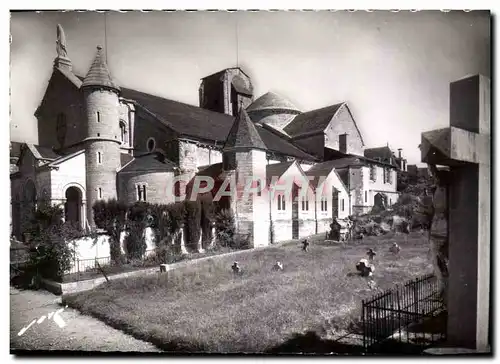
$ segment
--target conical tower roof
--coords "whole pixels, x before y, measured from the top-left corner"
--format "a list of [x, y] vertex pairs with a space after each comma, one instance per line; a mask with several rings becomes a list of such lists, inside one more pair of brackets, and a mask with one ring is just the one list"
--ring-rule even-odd
[[295, 105], [293, 105], [290, 101], [283, 97], [272, 92], [268, 92], [257, 99], [249, 106], [245, 109], [249, 112], [262, 110], [273, 109], [291, 110], [292, 111], [300, 112]]
[[119, 86], [115, 83], [110, 74], [108, 67], [106, 63], [106, 58], [104, 54], [103, 50], [101, 46], [97, 46], [97, 52], [93, 62], [85, 78], [84, 79], [81, 87], [102, 87], [111, 88], [119, 91], [120, 90]]
[[242, 106], [227, 137], [223, 150], [225, 151], [241, 149], [267, 149], [259, 134], [244, 108]]

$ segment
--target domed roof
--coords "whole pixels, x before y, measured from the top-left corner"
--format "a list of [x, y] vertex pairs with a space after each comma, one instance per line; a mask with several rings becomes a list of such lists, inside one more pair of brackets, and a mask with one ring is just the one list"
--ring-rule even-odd
[[283, 97], [272, 92], [268, 92], [260, 97], [256, 100], [249, 106], [245, 109], [249, 112], [262, 110], [275, 109], [291, 110], [292, 111], [301, 112], [291, 102]]

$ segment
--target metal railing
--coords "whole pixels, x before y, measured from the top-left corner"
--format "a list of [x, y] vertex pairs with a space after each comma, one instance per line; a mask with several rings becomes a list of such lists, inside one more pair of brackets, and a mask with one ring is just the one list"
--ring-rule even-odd
[[109, 266], [111, 263], [111, 257], [100, 257], [102, 258], [82, 259], [76, 259], [73, 266], [70, 270], [66, 272], [66, 275], [73, 274], [78, 274], [86, 272], [96, 272], [99, 270], [96, 262], [98, 262], [101, 267], [105, 266]]
[[401, 344], [425, 347], [441, 341], [445, 338], [445, 332], [440, 325], [441, 321], [437, 317], [444, 317], [444, 305], [440, 296], [439, 284], [436, 277], [431, 274], [409, 281], [402, 285], [385, 291], [367, 300], [362, 300], [362, 319], [363, 345], [366, 352], [384, 352], [385, 345], [390, 341], [390, 345]]

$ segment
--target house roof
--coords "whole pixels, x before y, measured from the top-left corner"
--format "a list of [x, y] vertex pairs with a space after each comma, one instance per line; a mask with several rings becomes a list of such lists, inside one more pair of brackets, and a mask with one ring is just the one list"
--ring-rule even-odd
[[293, 111], [300, 112], [295, 105], [293, 105], [290, 101], [283, 97], [272, 92], [268, 92], [257, 99], [250, 105], [246, 108], [248, 112], [271, 109], [289, 110]]
[[274, 176], [275, 180], [280, 178], [290, 167], [295, 162], [293, 161], [290, 162], [286, 162], [270, 164], [266, 165], [266, 177], [267, 185], [269, 185], [273, 180]]
[[242, 149], [260, 149], [267, 150], [266, 146], [262, 140], [259, 133], [243, 107], [242, 106], [230, 130], [223, 148], [224, 151]]
[[124, 98], [134, 100], [138, 105], [152, 113], [161, 122], [182, 135], [194, 137], [199, 139], [216, 141], [221, 143], [225, 141], [233, 124], [234, 118], [229, 115], [215, 112], [205, 109], [153, 95], [130, 89], [122, 88], [121, 94]]
[[[183, 136], [220, 143], [224, 143], [226, 140], [235, 120], [233, 116], [212, 111], [191, 105], [163, 98], [158, 96], [127, 88], [121, 88], [121, 96], [127, 99], [134, 101], [136, 105], [144, 109], [150, 113], [160, 122]], [[305, 152], [288, 140], [285, 135], [281, 135], [262, 126], [254, 124], [257, 131], [265, 145], [267, 150], [277, 153], [294, 157], [302, 160], [315, 161], [315, 157]], [[76, 78], [82, 79], [81, 75]]]
[[297, 158], [297, 159], [310, 161], [314, 161], [317, 159], [315, 157], [307, 153], [288, 141], [282, 136], [278, 135], [278, 132], [271, 131], [263, 126], [255, 125], [264, 143], [269, 151], [279, 153]]
[[169, 160], [160, 152], [152, 152], [154, 153], [149, 153], [136, 157], [120, 169], [118, 173], [135, 172], [170, 172], [174, 171], [177, 167], [174, 163]]
[[35, 147], [42, 158], [40, 159], [50, 160], [54, 160], [60, 157], [60, 155], [55, 152], [52, 148], [34, 145], [34, 147]]
[[[309, 170], [305, 172], [307, 176], [311, 176], [315, 178], [311, 180], [311, 183], [315, 188], [318, 187], [319, 182], [324, 178], [328, 177], [332, 170], [336, 173], [340, 180], [343, 184], [347, 192], [346, 184], [348, 180], [344, 181], [340, 175], [337, 170], [328, 160], [327, 162], [319, 163], [312, 166]], [[347, 178], [347, 175], [343, 176]]]
[[229, 70], [233, 70], [237, 69], [238, 70], [248, 77], [250, 77], [239, 67], [230, 67], [225, 69], [224, 69], [209, 75], [202, 78], [200, 79], [204, 80], [208, 78], [212, 78], [212, 77], [221, 75], [225, 73], [225, 72]]
[[383, 147], [371, 148], [364, 149], [364, 155], [365, 157], [373, 159], [380, 158], [383, 160], [396, 157], [395, 156], [394, 154], [387, 145]]
[[306, 132], [309, 133], [321, 131], [325, 130], [328, 125], [336, 113], [344, 103], [341, 103], [333, 105], [327, 107], [302, 113], [296, 116], [284, 129], [286, 133], [292, 136], [297, 136]]
[[111, 76], [109, 70], [107, 66], [106, 61], [105, 55], [101, 46], [98, 45], [96, 55], [85, 78], [84, 79], [81, 87], [93, 86], [102, 87], [106, 87], [118, 90], [120, 89], [118, 85], [114, 82]]

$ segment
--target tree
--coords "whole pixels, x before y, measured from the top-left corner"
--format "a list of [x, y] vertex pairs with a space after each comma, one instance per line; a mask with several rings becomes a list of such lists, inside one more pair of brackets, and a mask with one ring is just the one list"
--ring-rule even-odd
[[95, 202], [93, 206], [94, 220], [97, 227], [104, 230], [110, 236], [110, 253], [111, 259], [114, 264], [123, 264], [123, 258], [121, 253], [120, 238], [121, 233], [124, 229], [126, 220], [127, 211], [127, 207], [124, 203], [120, 202], [115, 199], [112, 199], [107, 201], [101, 200]]

